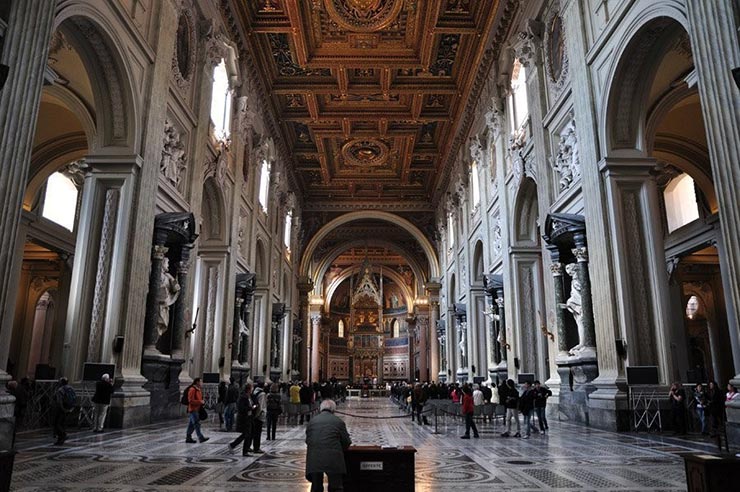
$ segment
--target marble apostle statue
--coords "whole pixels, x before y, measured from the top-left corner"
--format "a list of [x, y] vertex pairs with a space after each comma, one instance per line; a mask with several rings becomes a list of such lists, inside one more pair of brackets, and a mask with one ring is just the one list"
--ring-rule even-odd
[[571, 278], [571, 290], [570, 295], [565, 304], [565, 309], [571, 313], [576, 323], [578, 332], [579, 344], [569, 350], [569, 355], [577, 355], [584, 347], [585, 333], [585, 329], [583, 321], [582, 309], [581, 284], [578, 278], [578, 270], [579, 268], [577, 263], [570, 263], [565, 267], [566, 272]]
[[159, 302], [157, 325], [157, 329], [160, 337], [166, 332], [169, 326], [169, 322], [170, 308], [178, 299], [180, 291], [180, 286], [176, 279], [169, 273], [169, 259], [165, 256], [162, 261], [162, 265], [160, 275]]

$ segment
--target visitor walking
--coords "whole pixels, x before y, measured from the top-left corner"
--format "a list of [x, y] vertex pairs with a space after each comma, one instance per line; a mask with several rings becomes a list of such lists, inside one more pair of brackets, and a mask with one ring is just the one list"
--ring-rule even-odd
[[252, 441], [251, 437], [253, 422], [253, 413], [256, 408], [252, 399], [252, 385], [247, 383], [241, 395], [239, 396], [237, 404], [236, 429], [240, 434], [236, 439], [229, 444], [230, 451], [234, 451], [241, 442], [243, 444], [242, 456], [249, 456], [248, 452]]
[[335, 402], [331, 400], [323, 400], [320, 406], [320, 412], [306, 427], [306, 438], [307, 450], [305, 476], [312, 483], [311, 492], [323, 492], [323, 478], [324, 472], [328, 477], [329, 491], [343, 492], [343, 476], [346, 472], [344, 452], [352, 443], [344, 421], [334, 415], [336, 408]]
[[266, 395], [263, 389], [264, 382], [257, 382], [252, 393], [252, 400], [255, 407], [253, 411], [252, 440], [252, 451], [255, 453], [262, 453], [261, 446], [261, 437], [262, 429], [266, 420]]
[[423, 414], [423, 410], [428, 397], [427, 389], [420, 384], [422, 383], [416, 383], [412, 393], [412, 410], [416, 415], [417, 424], [421, 425], [424, 424], [429, 425], [427, 418]]
[[76, 393], [68, 384], [67, 378], [60, 378], [59, 385], [54, 394], [54, 418], [53, 431], [56, 438], [55, 445], [61, 445], [65, 442], [67, 437], [66, 428], [66, 421], [68, 414], [72, 412], [76, 405]]
[[267, 425], [266, 440], [275, 440], [277, 422], [279, 417], [282, 413], [281, 396], [279, 391], [280, 389], [278, 383], [273, 383], [270, 387], [270, 391], [266, 398], [266, 419]]
[[94, 432], [103, 432], [105, 421], [110, 404], [113, 391], [113, 382], [108, 374], [103, 374], [101, 380], [96, 383], [95, 393], [91, 399], [94, 405], [94, 411], [95, 415], [94, 424]]
[[519, 412], [519, 395], [513, 380], [508, 379], [505, 384], [500, 387], [499, 392], [500, 399], [506, 410], [505, 420], [506, 428], [505, 432], [501, 433], [502, 437], [509, 437], [511, 430], [511, 420], [513, 419], [516, 423], [516, 433], [513, 437], [521, 437], [520, 431]]
[[541, 385], [540, 381], [534, 381], [534, 387], [535, 393], [534, 406], [540, 430], [543, 434], [550, 429], [549, 428], [546, 416], [546, 409], [547, 399], [552, 396], [552, 391], [546, 386]]
[[225, 422], [225, 430], [228, 432], [232, 432], [234, 425], [234, 420], [237, 410], [237, 404], [239, 397], [239, 385], [235, 382], [233, 378], [230, 378], [230, 383], [227, 390], [225, 400], [224, 418]]
[[203, 443], [210, 439], [204, 436], [201, 431], [200, 421], [204, 411], [205, 413], [201, 378], [197, 377], [190, 386], [186, 389], [188, 413], [188, 424], [186, 434], [186, 443], [193, 443], [197, 442], [192, 437], [193, 431], [197, 435], [199, 442]]
[[217, 401], [216, 405], [215, 410], [218, 415], [219, 421], [219, 430], [225, 430], [225, 419], [224, 419], [226, 395], [228, 387], [227, 383], [224, 381], [220, 381], [217, 391], [218, 391]]
[[707, 409], [704, 411], [708, 413], [711, 418], [711, 426], [710, 437], [715, 437], [719, 431], [720, 426], [724, 416], [724, 400], [725, 398], [716, 382], [711, 380], [708, 385], [707, 394]]
[[523, 392], [519, 400], [519, 409], [524, 419], [524, 433], [523, 439], [530, 439], [532, 429], [535, 433], [539, 433], [532, 420], [534, 409], [535, 393], [531, 383], [527, 381], [524, 384]]
[[300, 405], [300, 424], [304, 424], [304, 417], [306, 422], [310, 422], [310, 417], [311, 405], [313, 401], [313, 390], [309, 385], [307, 381], [304, 381], [302, 386], [299, 391]]
[[477, 427], [474, 421], [474, 401], [473, 390], [465, 383], [462, 390], [462, 404], [461, 411], [465, 419], [465, 434], [460, 438], [465, 439], [470, 439], [470, 430], [473, 429], [473, 438], [479, 438], [479, 435]]

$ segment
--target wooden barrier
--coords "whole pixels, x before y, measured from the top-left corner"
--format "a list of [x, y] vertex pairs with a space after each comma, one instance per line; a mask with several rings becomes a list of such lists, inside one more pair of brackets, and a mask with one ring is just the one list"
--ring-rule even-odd
[[348, 473], [345, 479], [345, 490], [355, 492], [373, 492], [381, 490], [385, 492], [413, 492], [415, 484], [415, 457], [416, 449], [410, 446], [398, 447], [364, 446], [352, 446], [345, 451], [345, 459]]

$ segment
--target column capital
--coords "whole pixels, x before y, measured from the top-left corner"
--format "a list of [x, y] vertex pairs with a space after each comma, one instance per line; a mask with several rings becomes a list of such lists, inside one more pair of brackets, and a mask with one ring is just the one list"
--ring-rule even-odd
[[550, 270], [552, 274], [554, 277], [558, 277], [562, 276], [563, 270], [563, 264], [559, 262], [552, 262], [550, 266]]
[[572, 251], [575, 256], [577, 261], [580, 262], [588, 262], [588, 251], [586, 246], [581, 246], [583, 247], [579, 247], [572, 249]]
[[155, 244], [152, 249], [152, 258], [155, 260], [162, 260], [167, 252], [168, 252], [169, 248], [163, 245]]

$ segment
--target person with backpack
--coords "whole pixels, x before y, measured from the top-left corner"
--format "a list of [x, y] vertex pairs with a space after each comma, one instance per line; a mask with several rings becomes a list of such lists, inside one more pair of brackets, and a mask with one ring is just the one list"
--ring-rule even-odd
[[535, 391], [530, 382], [526, 381], [524, 384], [524, 389], [519, 400], [519, 409], [524, 418], [524, 429], [525, 435], [521, 437], [524, 439], [529, 439], [532, 431], [538, 433], [537, 429], [532, 421], [532, 417], [534, 413], [535, 395]]
[[509, 437], [511, 429], [511, 419], [515, 419], [517, 432], [513, 437], [521, 437], [520, 431], [519, 412], [519, 395], [514, 382], [512, 379], [508, 379], [505, 384], [501, 385], [499, 392], [500, 401], [501, 401], [506, 409], [505, 424], [506, 422], [506, 430], [500, 435], [503, 437]]
[[234, 451], [239, 444], [243, 442], [243, 447], [242, 456], [249, 457], [249, 448], [252, 442], [253, 413], [255, 408], [252, 398], [252, 385], [247, 383], [242, 394], [238, 397], [237, 408], [236, 429], [240, 434], [236, 439], [229, 444], [229, 450]]
[[261, 432], [266, 419], [266, 413], [267, 399], [263, 388], [264, 384], [263, 382], [257, 382], [251, 396], [253, 403], [253, 415], [252, 438], [252, 452], [257, 453], [262, 453], [261, 446]]
[[282, 413], [281, 397], [279, 385], [278, 383], [273, 383], [270, 387], [270, 391], [266, 398], [266, 417], [267, 427], [266, 440], [275, 440], [276, 429], [278, 418]]
[[189, 417], [186, 438], [186, 443], [193, 443], [197, 442], [192, 437], [194, 430], [200, 443], [210, 440], [201, 433], [200, 419], [201, 421], [200, 413], [205, 403], [203, 398], [201, 378], [195, 378], [192, 384], [185, 389], [180, 403], [187, 404]]
[[62, 377], [59, 381], [59, 385], [54, 394], [54, 416], [53, 431], [56, 438], [55, 445], [62, 445], [65, 441], [67, 437], [66, 428], [66, 421], [67, 417], [75, 408], [77, 401], [76, 393], [68, 384], [68, 380]]

